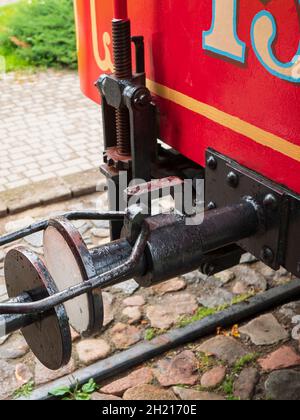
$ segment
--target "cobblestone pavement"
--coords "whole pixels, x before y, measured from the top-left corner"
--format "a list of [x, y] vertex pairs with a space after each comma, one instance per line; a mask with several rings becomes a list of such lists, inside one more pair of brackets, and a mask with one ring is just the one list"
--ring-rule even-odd
[[75, 72], [47, 71], [35, 74], [8, 74], [0, 83], [0, 192], [9, 189], [27, 185], [34, 182], [45, 181], [55, 177], [61, 177], [98, 167], [101, 159], [101, 116], [100, 107], [84, 97], [80, 90], [78, 77]]
[[[117, 378], [101, 383], [98, 393], [93, 395], [92, 399], [176, 399], [217, 400], [248, 399], [261, 400], [270, 399], [279, 400], [283, 399], [300, 400], [300, 301], [282, 307], [226, 331], [217, 331], [214, 335], [176, 349], [141, 366]], [[18, 332], [0, 341], [0, 399], [9, 397], [24, 384], [33, 380], [36, 388], [73, 372], [80, 368], [131, 346], [145, 339], [150, 340], [169, 329], [186, 325], [196, 317], [200, 318], [216, 311], [218, 307], [232, 304], [267, 289], [291, 281], [292, 277], [283, 269], [276, 272], [247, 256], [241, 265], [209, 278], [195, 272], [148, 289], [139, 288], [133, 280], [103, 291], [105, 314], [105, 325], [102, 335], [88, 340], [82, 340], [73, 330], [73, 358], [66, 367], [56, 372], [51, 372], [41, 366], [34, 357]], [[15, 216], [10, 216], [0, 220], [0, 234], [12, 230], [60, 211], [97, 207], [106, 210], [106, 193], [97, 193], [86, 197], [31, 210]], [[92, 247], [109, 241], [107, 223], [76, 222], [76, 226], [81, 232], [88, 246]], [[43, 254], [41, 234], [37, 234], [19, 243], [29, 247], [39, 254]], [[0, 301], [6, 297], [3, 275], [3, 261], [9, 246], [0, 253]]]

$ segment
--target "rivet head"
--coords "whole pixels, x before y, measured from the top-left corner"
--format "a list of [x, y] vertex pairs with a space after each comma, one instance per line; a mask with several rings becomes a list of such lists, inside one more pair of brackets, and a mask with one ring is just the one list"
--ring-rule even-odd
[[210, 156], [207, 160], [207, 164], [208, 168], [212, 170], [216, 170], [218, 163], [217, 165], [217, 161], [215, 157], [214, 156]]
[[274, 260], [275, 256], [274, 257], [274, 253], [271, 248], [267, 247], [263, 247], [260, 257], [261, 257], [261, 260], [267, 264], [271, 264]]
[[138, 108], [142, 108], [148, 105], [151, 101], [151, 96], [149, 92], [145, 90], [142, 90], [137, 92], [134, 98], [134, 105]]
[[210, 202], [207, 206], [208, 211], [209, 210], [213, 210], [216, 209], [217, 206], [216, 205], [214, 202]]
[[278, 207], [278, 203], [276, 198], [273, 194], [269, 194], [267, 195], [266, 195], [263, 201], [263, 203], [264, 207], [272, 210], [276, 210]]
[[232, 187], [232, 188], [236, 188], [239, 184], [239, 177], [235, 172], [231, 171], [227, 176], [227, 179], [228, 185]]

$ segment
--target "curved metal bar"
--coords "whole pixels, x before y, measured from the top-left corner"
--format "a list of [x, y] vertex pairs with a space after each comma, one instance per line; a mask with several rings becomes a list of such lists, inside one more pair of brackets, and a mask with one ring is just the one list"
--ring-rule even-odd
[[103, 274], [94, 277], [78, 285], [72, 287], [47, 298], [35, 302], [18, 304], [14, 303], [0, 304], [0, 314], [30, 314], [41, 313], [49, 310], [56, 306], [97, 288], [103, 288], [113, 285], [130, 278], [140, 260], [143, 255], [149, 236], [149, 229], [147, 225], [144, 225], [130, 255], [126, 262], [111, 270]]
[[[59, 215], [59, 217], [63, 217], [69, 220], [101, 220], [118, 221], [122, 221], [126, 213], [124, 212], [104, 212], [102, 213], [91, 210], [84, 211], [74, 211]], [[3, 246], [30, 235], [44, 230], [48, 227], [49, 220], [43, 220], [28, 226], [15, 232], [5, 235], [0, 237], [0, 247]]]

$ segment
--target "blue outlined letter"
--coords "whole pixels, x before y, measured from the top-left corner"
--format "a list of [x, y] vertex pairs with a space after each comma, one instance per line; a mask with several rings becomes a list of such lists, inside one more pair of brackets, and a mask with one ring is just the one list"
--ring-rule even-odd
[[212, 8], [213, 6], [212, 15], [212, 24], [210, 30], [203, 33], [203, 47], [204, 49], [229, 58], [239, 62], [245, 63], [246, 44], [239, 39], [237, 33], [237, 4], [238, 0], [213, 0]]
[[299, 44], [298, 50], [291, 61], [287, 63], [280, 62], [275, 56], [272, 46], [277, 34], [277, 27], [275, 19], [271, 13], [265, 10], [258, 13], [255, 17], [252, 24], [251, 33], [252, 46], [257, 57], [261, 64], [273, 75], [284, 80], [295, 83], [300, 83], [300, 41]]

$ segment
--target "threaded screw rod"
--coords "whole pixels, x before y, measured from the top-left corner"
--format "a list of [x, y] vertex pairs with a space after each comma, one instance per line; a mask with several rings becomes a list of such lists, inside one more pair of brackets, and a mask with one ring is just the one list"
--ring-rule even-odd
[[[112, 24], [113, 45], [114, 61], [114, 69], [115, 77], [121, 80], [130, 80], [132, 76], [131, 41], [131, 28], [129, 20], [113, 19]], [[117, 144], [118, 153], [123, 156], [128, 156], [131, 154], [130, 135], [130, 126], [128, 110], [124, 107], [116, 110], [116, 122]]]

